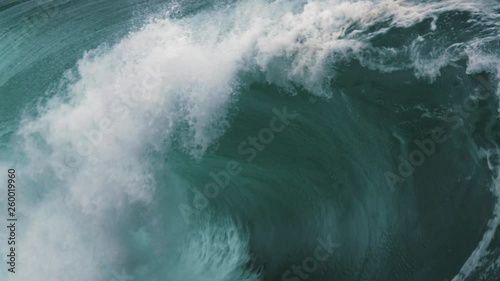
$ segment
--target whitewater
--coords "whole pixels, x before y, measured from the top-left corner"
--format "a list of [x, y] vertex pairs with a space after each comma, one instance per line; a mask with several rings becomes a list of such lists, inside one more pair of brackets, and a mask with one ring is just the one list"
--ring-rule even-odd
[[[0, 280], [61, 281], [158, 280], [179, 281], [339, 280], [442, 281], [500, 280], [500, 202], [499, 159], [500, 5], [499, 1], [447, 0], [443, 1], [389, 0], [240, 0], [195, 1], [85, 0], [21, 1], [7, 0], [0, 3], [0, 181], [6, 183], [9, 168], [17, 172], [17, 273], [7, 272], [7, 231], [0, 231]], [[7, 191], [0, 192], [0, 210], [7, 210]], [[7, 211], [0, 211], [0, 221], [6, 222]]]

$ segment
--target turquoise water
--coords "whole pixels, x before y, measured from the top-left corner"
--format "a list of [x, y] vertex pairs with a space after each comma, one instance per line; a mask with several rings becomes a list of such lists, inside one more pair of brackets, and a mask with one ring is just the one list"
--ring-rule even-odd
[[[340, 0], [278, 1], [255, 0], [237, 1], [87, 1], [57, 0], [49, 1], [4, 1], [0, 3], [0, 171], [16, 168], [18, 181], [17, 273], [7, 273], [5, 232], [1, 232], [2, 280], [85, 281], [93, 280], [246, 281], [353, 280], [387, 281], [500, 280], [499, 195], [498, 169], [499, 151], [498, 93], [500, 62], [500, 4], [496, 1], [396, 1], [388, 0], [344, 1]], [[7, 192], [0, 193], [0, 209], [7, 209]]]

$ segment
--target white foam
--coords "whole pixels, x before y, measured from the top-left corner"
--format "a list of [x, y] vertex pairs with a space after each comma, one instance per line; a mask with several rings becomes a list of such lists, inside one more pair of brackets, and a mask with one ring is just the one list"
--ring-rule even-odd
[[[23, 152], [31, 160], [26, 173], [46, 194], [42, 202], [32, 201], [30, 211], [25, 213], [27, 220], [23, 254], [29, 256], [19, 277], [23, 280], [99, 280], [105, 276], [100, 270], [103, 266], [112, 265], [125, 245], [114, 245], [114, 235], [106, 232], [113, 223], [107, 214], [120, 211], [134, 204], [149, 205], [155, 195], [154, 166], [145, 158], [152, 149], [163, 154], [170, 143], [180, 139], [184, 150], [194, 157], [200, 157], [221, 137], [228, 125], [227, 112], [240, 87], [237, 77], [240, 72], [263, 71], [268, 81], [289, 88], [297, 84], [318, 95], [327, 95], [329, 78], [335, 77], [329, 64], [332, 60], [356, 57], [367, 45], [359, 31], [375, 22], [390, 18], [396, 26], [409, 26], [432, 13], [448, 9], [477, 9], [477, 5], [462, 1], [449, 1], [438, 4], [431, 3], [414, 5], [401, 1], [366, 1], [314, 0], [298, 2], [253, 0], [235, 4], [225, 9], [203, 12], [185, 19], [173, 20], [167, 17], [152, 20], [141, 29], [129, 35], [116, 45], [89, 52], [78, 62], [76, 80], [67, 83], [67, 87], [45, 107], [40, 109], [39, 117], [25, 119], [18, 134], [23, 140]], [[218, 261], [222, 265], [210, 280], [223, 280], [240, 276], [234, 270], [247, 262], [245, 240], [236, 235], [227, 238], [231, 245], [228, 258]], [[220, 252], [217, 243], [202, 238], [189, 248], [187, 253], [191, 253], [200, 246], [208, 254]], [[187, 255], [184, 262], [199, 264], [201, 270], [214, 262], [205, 257]], [[442, 62], [432, 69], [424, 69], [417, 63], [411, 66], [430, 76], [438, 75]], [[387, 71], [394, 70], [383, 63], [377, 67], [376, 62], [364, 61], [366, 65]], [[359, 25], [358, 31], [346, 36], [345, 29], [354, 24]], [[243, 274], [247, 280], [255, 280], [256, 276]], [[81, 268], [75, 269], [74, 264], [82, 264]], [[73, 271], [77, 279], [70, 276]]]
[[189, 234], [185, 238], [185, 242], [177, 264], [171, 269], [169, 279], [175, 281], [189, 280], [198, 281], [206, 280], [221, 281], [231, 280], [252, 281], [260, 280], [259, 273], [246, 270], [241, 270], [250, 262], [250, 258], [247, 247], [248, 243], [248, 237], [246, 233], [233, 222], [229, 220], [208, 220], [206, 225], [202, 226], [200, 230]]

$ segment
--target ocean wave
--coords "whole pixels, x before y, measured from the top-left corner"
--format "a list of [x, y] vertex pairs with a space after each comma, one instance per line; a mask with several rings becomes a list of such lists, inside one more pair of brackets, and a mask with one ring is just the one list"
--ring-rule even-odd
[[[494, 1], [344, 1], [336, 0], [284, 1], [249, 0], [213, 2], [178, 1], [149, 4], [148, 9], [161, 6], [161, 11], [137, 16], [143, 4], [135, 2], [119, 10], [113, 0], [78, 6], [72, 0], [57, 4], [51, 14], [29, 2], [0, 9], [1, 14], [15, 11], [37, 17], [32, 11], [44, 11], [48, 18], [29, 37], [15, 38], [0, 47], [1, 70], [6, 70], [0, 88], [20, 94], [25, 80], [39, 95], [21, 101], [5, 120], [21, 120], [14, 125], [0, 126], [1, 148], [8, 157], [0, 165], [15, 161], [24, 178], [22, 252], [24, 257], [18, 280], [112, 280], [120, 271], [142, 280], [301, 280], [306, 275], [315, 280], [493, 280], [498, 273], [497, 231], [499, 223], [497, 143], [498, 85], [500, 78], [498, 4]], [[330, 237], [341, 245], [312, 272], [284, 276], [288, 269], [312, 257], [320, 237]], [[77, 29], [57, 19], [98, 12], [100, 23]], [[79, 38], [100, 24], [104, 27], [87, 40]], [[437, 128], [447, 137], [441, 142], [432, 137]], [[19, 45], [18, 55], [12, 56], [12, 43], [33, 42]], [[60, 23], [60, 35], [48, 32]], [[37, 51], [27, 46], [45, 46]], [[393, 186], [387, 175], [399, 182]], [[139, 25], [129, 18], [141, 18]]]

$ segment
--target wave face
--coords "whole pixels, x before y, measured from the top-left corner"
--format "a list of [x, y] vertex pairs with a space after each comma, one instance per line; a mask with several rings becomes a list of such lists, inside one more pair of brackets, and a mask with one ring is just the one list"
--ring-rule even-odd
[[[497, 280], [500, 275], [500, 213], [498, 172], [500, 135], [498, 88], [500, 76], [500, 5], [495, 1], [332, 0], [152, 1], [85, 0], [21, 1], [6, 0], [0, 4], [0, 91], [2, 95], [0, 125], [0, 171], [15, 167], [19, 178], [19, 261], [16, 275], [1, 271], [2, 280], [65, 281], [152, 280], [187, 281], [412, 280]], [[0, 193], [0, 209], [6, 209], [7, 194]]]

